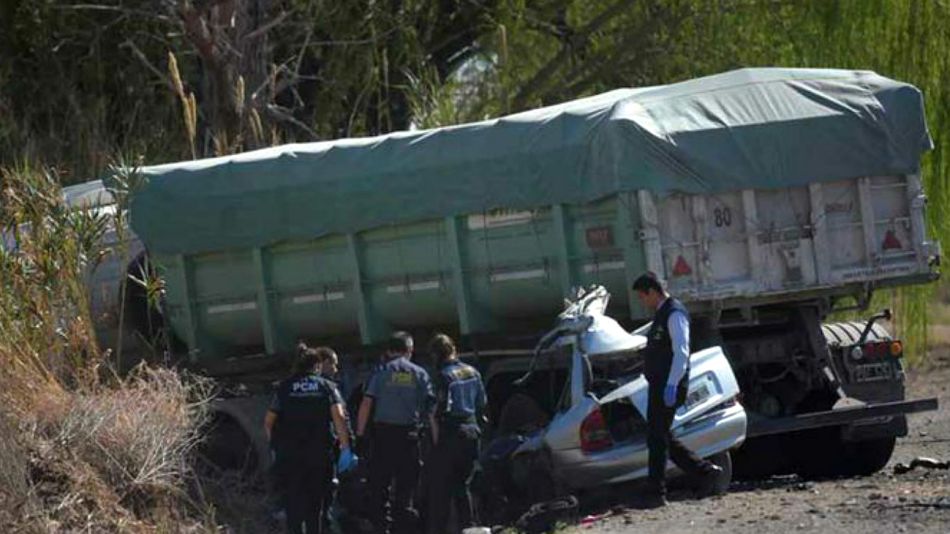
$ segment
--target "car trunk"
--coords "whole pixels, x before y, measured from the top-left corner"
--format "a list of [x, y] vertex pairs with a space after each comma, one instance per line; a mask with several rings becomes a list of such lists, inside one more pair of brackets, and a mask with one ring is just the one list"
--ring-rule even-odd
[[[614, 353], [595, 355], [589, 358], [591, 380], [588, 390], [600, 399], [642, 375], [643, 355], [638, 351], [621, 351]], [[628, 396], [623, 396], [615, 400], [601, 404], [600, 409], [614, 444], [619, 444], [631, 441], [637, 436], [645, 436], [646, 424], [645, 414], [641, 414]]]

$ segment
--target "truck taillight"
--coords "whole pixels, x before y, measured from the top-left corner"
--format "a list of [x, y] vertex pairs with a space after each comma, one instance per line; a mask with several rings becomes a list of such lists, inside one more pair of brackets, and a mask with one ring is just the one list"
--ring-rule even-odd
[[903, 352], [903, 347], [901, 341], [894, 341], [890, 343], [890, 352], [891, 356], [896, 357], [901, 357]]
[[580, 427], [580, 439], [582, 452], [591, 453], [601, 451], [609, 448], [613, 446], [613, 440], [607, 427], [605, 419], [599, 407], [598, 407], [585, 418]]
[[901, 341], [880, 341], [876, 342], [867, 343], [861, 347], [855, 347], [852, 351], [852, 357], [857, 360], [864, 358], [884, 358], [888, 356], [897, 357], [902, 357], [903, 347]]

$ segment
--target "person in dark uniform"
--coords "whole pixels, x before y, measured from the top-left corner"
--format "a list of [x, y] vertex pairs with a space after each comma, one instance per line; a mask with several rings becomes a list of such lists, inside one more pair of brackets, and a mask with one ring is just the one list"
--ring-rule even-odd
[[649, 450], [648, 495], [645, 503], [649, 508], [667, 505], [666, 496], [665, 471], [668, 458], [687, 474], [699, 476], [712, 476], [721, 471], [720, 467], [698, 457], [673, 436], [671, 427], [676, 410], [686, 402], [689, 378], [689, 314], [682, 303], [668, 294], [653, 273], [640, 276], [633, 284], [633, 288], [644, 308], [655, 312], [647, 337], [644, 372], [648, 385], [647, 441]]
[[320, 511], [329, 486], [328, 466], [333, 438], [330, 426], [332, 422], [341, 447], [338, 469], [345, 471], [355, 466], [356, 457], [350, 450], [345, 411], [339, 392], [332, 384], [318, 374], [319, 363], [333, 350], [324, 347], [313, 349], [303, 346], [299, 348], [291, 377], [280, 383], [265, 417], [265, 431], [274, 449], [278, 482], [286, 500], [287, 530], [291, 533], [317, 533], [321, 531]]
[[[419, 434], [422, 421], [431, 419], [434, 397], [429, 376], [424, 369], [414, 364], [410, 360], [414, 347], [412, 337], [404, 332], [395, 332], [389, 340], [385, 363], [378, 367], [370, 378], [358, 414], [357, 439], [361, 440], [365, 433], [372, 413], [372, 455], [369, 466], [370, 508], [374, 527], [386, 533], [393, 524], [399, 532], [415, 532], [418, 515], [412, 506], [414, 491], [418, 482], [420, 469], [419, 448]], [[392, 484], [392, 516], [386, 513], [387, 491]]]
[[451, 338], [444, 334], [437, 334], [430, 343], [429, 350], [437, 369], [434, 381], [437, 402], [433, 430], [434, 447], [430, 466], [428, 530], [430, 534], [444, 534], [449, 532], [450, 506], [454, 501], [458, 516], [459, 527], [463, 529], [473, 526], [473, 513], [469, 486], [478, 454], [478, 441], [481, 434], [480, 425], [487, 402], [485, 391], [481, 376], [476, 369], [458, 360], [456, 348]]
[[[327, 465], [327, 476], [330, 481], [322, 507], [321, 513], [324, 530], [330, 532], [340, 532], [338, 497], [340, 482], [338, 475], [343, 474], [334, 466], [338, 464], [342, 451], [336, 438], [336, 428], [330, 427], [335, 441], [330, 450], [330, 461]], [[341, 395], [345, 394], [345, 388], [342, 382], [342, 374], [339, 367], [339, 359], [335, 351], [329, 349], [322, 352], [319, 361], [319, 374], [338, 389]], [[347, 419], [347, 435], [352, 436], [352, 430], [349, 419]], [[348, 411], [345, 403], [344, 410]]]

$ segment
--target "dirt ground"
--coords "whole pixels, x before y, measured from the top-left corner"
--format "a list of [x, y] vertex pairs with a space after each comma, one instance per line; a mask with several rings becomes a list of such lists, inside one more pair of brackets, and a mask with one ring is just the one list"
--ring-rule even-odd
[[920, 468], [902, 475], [894, 474], [894, 465], [922, 456], [950, 461], [950, 346], [933, 351], [928, 366], [908, 372], [908, 398], [939, 397], [940, 410], [909, 416], [909, 436], [898, 440], [897, 447], [888, 466], [874, 476], [815, 482], [804, 481], [794, 476], [778, 477], [759, 482], [734, 482], [727, 495], [697, 501], [684, 494], [672, 493], [670, 506], [660, 510], [640, 510], [616, 506], [606, 517], [568, 528], [570, 534], [619, 532], [713, 534], [805, 532], [881, 534], [898, 532], [947, 534], [950, 530], [950, 470], [929, 470]]

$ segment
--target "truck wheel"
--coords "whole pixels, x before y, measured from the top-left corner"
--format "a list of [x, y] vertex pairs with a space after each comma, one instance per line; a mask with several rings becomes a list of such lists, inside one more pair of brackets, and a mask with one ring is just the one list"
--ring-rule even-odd
[[794, 449], [795, 456], [796, 472], [802, 477], [808, 479], [822, 479], [838, 477], [844, 474], [844, 461], [845, 457], [844, 444], [840, 437], [840, 430], [837, 426], [803, 431], [791, 437], [796, 445]]
[[[852, 321], [848, 322], [839, 322], [822, 324], [822, 331], [826, 339], [827, 344], [833, 348], [854, 346], [859, 340], [861, 334], [866, 326], [866, 322], [860, 321]], [[875, 323], [868, 335], [867, 342], [886, 341], [893, 339], [885, 328], [878, 323]]]
[[831, 428], [812, 432], [800, 442], [797, 471], [802, 476], [808, 478], [817, 478], [863, 476], [872, 474], [882, 469], [888, 462], [894, 450], [897, 437], [891, 437], [855, 442], [845, 442], [841, 439], [838, 428]]
[[732, 453], [734, 472], [734, 477], [741, 480], [757, 480], [766, 479], [774, 475], [787, 474], [794, 471], [794, 466], [790, 459], [791, 450], [787, 443], [788, 439], [786, 436], [779, 436], [771, 435], [747, 439], [743, 445]]
[[896, 444], [896, 436], [878, 439], [845, 443], [843, 448], [845, 455], [844, 467], [846, 472], [844, 474], [848, 476], [865, 476], [873, 474], [881, 470], [890, 460]]

